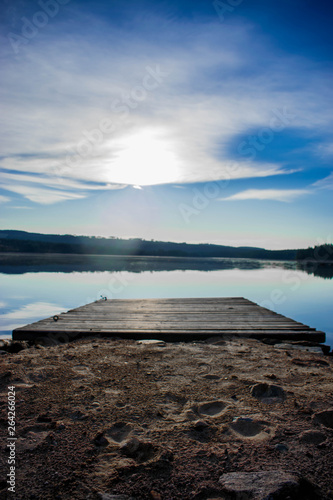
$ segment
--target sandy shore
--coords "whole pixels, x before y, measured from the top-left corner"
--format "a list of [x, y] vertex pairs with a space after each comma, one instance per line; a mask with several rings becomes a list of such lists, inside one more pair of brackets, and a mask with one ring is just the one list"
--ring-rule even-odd
[[2, 354], [0, 375], [2, 443], [6, 443], [8, 432], [7, 387], [16, 386], [15, 494], [8, 491], [9, 449], [2, 444], [0, 498], [31, 499], [150, 499], [154, 500], [187, 499], [300, 499], [333, 498], [333, 358], [283, 345], [268, 345], [257, 340], [240, 339], [190, 343], [147, 343], [116, 339], [91, 338], [52, 347], [33, 347], [14, 354]]

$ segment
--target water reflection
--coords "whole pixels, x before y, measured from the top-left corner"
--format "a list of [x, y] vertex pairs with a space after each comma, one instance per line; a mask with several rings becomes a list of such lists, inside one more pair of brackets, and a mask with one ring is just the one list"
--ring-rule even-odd
[[157, 257], [90, 255], [36, 254], [0, 254], [0, 273], [7, 274], [18, 274], [43, 272], [58, 273], [109, 271], [109, 272], [126, 271], [137, 273], [148, 271], [166, 271], [185, 270], [212, 271], [224, 269], [261, 269], [267, 267], [280, 267], [286, 269], [295, 269], [297, 265], [293, 262], [285, 261], [273, 261], [237, 258], [194, 258], [166, 257]]
[[1, 287], [0, 292], [0, 335], [11, 335], [12, 329], [97, 300], [102, 295], [112, 299], [184, 297], [244, 297], [286, 316], [327, 333], [327, 343], [333, 345], [333, 295], [332, 266], [310, 266], [302, 267], [294, 262], [284, 262], [247, 259], [198, 259], [166, 258], [90, 256], [62, 255], [7, 255], [0, 256]]
[[319, 263], [315, 261], [309, 262], [305, 264], [299, 263], [297, 263], [297, 269], [299, 269], [311, 275], [323, 278], [324, 279], [332, 279], [333, 277], [333, 266], [331, 263], [327, 264], [319, 264]]

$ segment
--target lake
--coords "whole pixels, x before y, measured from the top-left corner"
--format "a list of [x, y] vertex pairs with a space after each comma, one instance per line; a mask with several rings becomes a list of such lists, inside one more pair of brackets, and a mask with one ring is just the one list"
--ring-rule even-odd
[[333, 346], [333, 266], [308, 265], [306, 268], [294, 262], [267, 261], [252, 259], [213, 259], [162, 257], [139, 257], [43, 254], [1, 254], [0, 259], [0, 277], [1, 281], [0, 304], [0, 337], [10, 337], [13, 329], [94, 301], [105, 296], [110, 299], [189, 297], [224, 297], [241, 296], [311, 327], [324, 331], [327, 335], [326, 344]]

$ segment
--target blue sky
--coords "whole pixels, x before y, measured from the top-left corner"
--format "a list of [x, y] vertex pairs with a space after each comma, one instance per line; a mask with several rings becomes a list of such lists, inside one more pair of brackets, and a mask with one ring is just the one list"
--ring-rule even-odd
[[254, 0], [200, 1], [149, 1], [1, 0], [1, 67], [0, 88], [2, 104], [0, 166], [0, 228], [50, 233], [66, 233], [255, 246], [270, 248], [297, 248], [332, 241], [333, 144], [332, 139], [332, 62], [333, 33], [331, 27], [333, 8], [330, 2]]

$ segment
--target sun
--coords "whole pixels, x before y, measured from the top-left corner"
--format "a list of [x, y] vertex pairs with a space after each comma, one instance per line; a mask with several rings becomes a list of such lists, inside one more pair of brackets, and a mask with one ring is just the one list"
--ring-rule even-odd
[[123, 137], [116, 141], [112, 142], [113, 157], [110, 166], [109, 172], [112, 176], [112, 180], [118, 182], [126, 184], [139, 186], [152, 185], [176, 182], [179, 178], [180, 170], [180, 160], [176, 152], [176, 148], [174, 142], [170, 139], [165, 131], [150, 129], [145, 129]]

